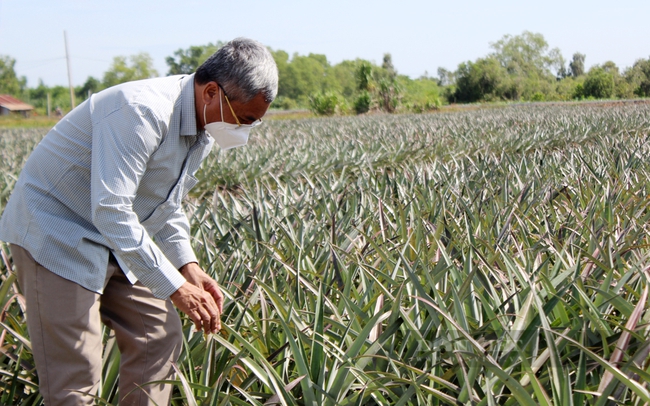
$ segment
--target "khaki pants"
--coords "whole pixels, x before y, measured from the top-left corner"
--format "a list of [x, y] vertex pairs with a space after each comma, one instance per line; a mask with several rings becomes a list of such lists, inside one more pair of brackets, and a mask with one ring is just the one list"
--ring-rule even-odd
[[20, 286], [26, 300], [27, 324], [39, 379], [39, 389], [47, 406], [70, 405], [92, 405], [98, 389], [102, 370], [102, 322], [114, 330], [121, 355], [119, 385], [120, 406], [129, 405], [169, 405], [172, 388], [171, 384], [146, 384], [152, 381], [172, 379], [174, 374], [171, 363], [177, 361], [182, 344], [182, 331], [179, 317], [170, 300], [156, 299], [149, 289], [139, 283], [132, 285], [113, 259], [108, 265], [104, 294], [100, 295], [81, 287], [75, 283], [60, 277], [38, 264], [26, 250], [16, 245], [10, 246]]

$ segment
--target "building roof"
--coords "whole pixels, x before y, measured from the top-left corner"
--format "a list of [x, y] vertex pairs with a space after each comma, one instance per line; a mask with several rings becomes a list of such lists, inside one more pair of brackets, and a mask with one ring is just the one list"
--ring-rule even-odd
[[34, 107], [19, 100], [9, 95], [4, 95], [0, 94], [0, 106], [8, 110], [13, 111], [18, 111], [33, 110]]

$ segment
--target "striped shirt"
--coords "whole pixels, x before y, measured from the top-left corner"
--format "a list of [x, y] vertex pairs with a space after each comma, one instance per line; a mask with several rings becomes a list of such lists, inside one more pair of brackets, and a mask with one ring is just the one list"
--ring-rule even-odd
[[167, 298], [186, 281], [177, 268], [197, 260], [189, 242], [189, 224], [180, 202], [197, 181], [194, 175], [213, 145], [213, 139], [203, 131], [197, 131], [193, 75], [151, 79], [121, 84], [93, 95], [63, 118], [35, 148], [24, 167], [0, 220], [0, 240], [18, 245], [29, 251], [36, 261], [56, 274], [99, 294], [103, 292], [109, 253], [113, 253], [131, 283], [139, 280], [159, 298]]

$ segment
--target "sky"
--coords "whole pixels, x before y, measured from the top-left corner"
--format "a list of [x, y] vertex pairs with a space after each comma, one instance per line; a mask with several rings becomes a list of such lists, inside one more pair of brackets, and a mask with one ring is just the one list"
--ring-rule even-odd
[[144, 52], [150, 55], [159, 74], [166, 76], [168, 69], [164, 59], [178, 50], [243, 36], [255, 39], [274, 50], [284, 50], [291, 55], [324, 54], [331, 64], [359, 58], [381, 64], [384, 53], [390, 53], [397, 72], [415, 78], [425, 75], [436, 76], [439, 66], [454, 72], [460, 63], [484, 57], [493, 51], [490, 45], [508, 35], [520, 35], [525, 31], [542, 34], [550, 48], [558, 48], [568, 63], [575, 51], [584, 54], [586, 68], [612, 60], [622, 71], [641, 58], [650, 58], [650, 0], [579, 0], [470, 0], [438, 1], [412, 0], [332, 0], [322, 1], [300, 0], [50, 0], [0, 0], [0, 54], [16, 60], [15, 70], [18, 76], [26, 76], [28, 87], [36, 87], [41, 80], [47, 86], [68, 85], [64, 31], [67, 37], [72, 82], [75, 86], [83, 84], [90, 75], [101, 80], [116, 56], [129, 56]]

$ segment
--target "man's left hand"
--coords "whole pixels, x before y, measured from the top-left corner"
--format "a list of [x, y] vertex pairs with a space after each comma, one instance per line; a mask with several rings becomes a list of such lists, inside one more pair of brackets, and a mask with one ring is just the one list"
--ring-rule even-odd
[[217, 283], [208, 275], [205, 272], [196, 262], [191, 262], [181, 267], [179, 270], [188, 282], [210, 293], [219, 309], [220, 315], [223, 310], [224, 297]]

